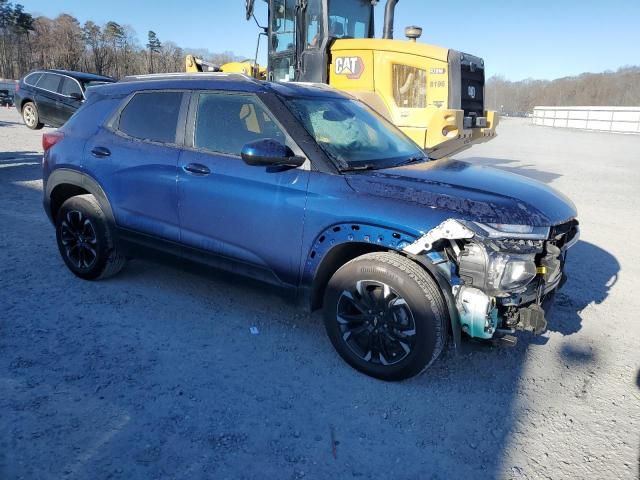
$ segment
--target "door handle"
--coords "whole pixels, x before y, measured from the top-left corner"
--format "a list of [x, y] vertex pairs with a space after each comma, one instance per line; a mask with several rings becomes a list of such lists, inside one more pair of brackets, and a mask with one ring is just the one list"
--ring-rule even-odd
[[101, 147], [97, 146], [99, 147], [94, 147], [91, 151], [91, 152], [94, 157], [101, 158], [107, 157], [111, 155], [111, 154], [110, 150], [104, 147]]
[[194, 175], [205, 176], [211, 173], [210, 169], [204, 165], [196, 163], [191, 163], [183, 166], [183, 170], [190, 174]]

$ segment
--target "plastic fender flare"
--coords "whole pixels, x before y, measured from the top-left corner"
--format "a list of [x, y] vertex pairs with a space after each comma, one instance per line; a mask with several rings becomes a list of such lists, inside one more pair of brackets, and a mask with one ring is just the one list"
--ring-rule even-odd
[[53, 171], [47, 179], [44, 195], [44, 201], [46, 213], [52, 222], [54, 221], [50, 207], [51, 195], [55, 188], [61, 185], [67, 184], [82, 188], [94, 196], [97, 200], [105, 215], [110, 222], [115, 225], [115, 218], [109, 201], [104, 191], [97, 181], [88, 175], [84, 173], [69, 169], [61, 168]]

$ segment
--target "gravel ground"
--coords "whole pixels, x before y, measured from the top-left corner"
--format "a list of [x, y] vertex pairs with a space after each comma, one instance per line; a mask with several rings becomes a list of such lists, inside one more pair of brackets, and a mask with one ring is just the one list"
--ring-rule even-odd
[[402, 383], [384, 383], [356, 373], [338, 358], [324, 333], [319, 316], [298, 311], [275, 293], [244, 280], [134, 260], [116, 279], [94, 283], [81, 281], [68, 272], [56, 251], [54, 233], [42, 210], [39, 160], [41, 135], [22, 126], [14, 109], [0, 111], [0, 479], [269, 478], [638, 478], [640, 428], [640, 322], [640, 297], [634, 290], [640, 280], [640, 250], [634, 241], [640, 236], [640, 136], [626, 136], [533, 127], [523, 120], [505, 119], [498, 139], [458, 156], [539, 179], [572, 196], [580, 211], [582, 241], [572, 250], [568, 270], [570, 278], [559, 298], [547, 333], [537, 339], [524, 334], [514, 349], [498, 349], [467, 344], [463, 356], [447, 351], [425, 375]]

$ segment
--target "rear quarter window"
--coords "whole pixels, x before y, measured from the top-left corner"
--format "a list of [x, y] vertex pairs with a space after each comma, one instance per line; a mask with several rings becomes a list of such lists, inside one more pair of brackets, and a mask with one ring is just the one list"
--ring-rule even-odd
[[57, 92], [62, 77], [56, 74], [44, 73], [39, 80], [36, 86], [42, 89], [53, 92]]
[[24, 83], [31, 86], [35, 86], [43, 74], [39, 72], [35, 72], [37, 73], [32, 73], [28, 75], [23, 79]]
[[122, 111], [119, 120], [117, 129], [130, 137], [164, 143], [175, 143], [177, 126], [183, 94], [182, 92], [146, 92], [135, 94]]

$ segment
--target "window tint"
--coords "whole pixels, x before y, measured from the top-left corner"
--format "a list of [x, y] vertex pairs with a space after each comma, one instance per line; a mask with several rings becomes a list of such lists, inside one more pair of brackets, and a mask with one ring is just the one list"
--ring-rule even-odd
[[271, 138], [286, 144], [286, 136], [275, 122], [273, 118], [255, 96], [246, 95], [203, 94], [200, 96], [196, 121], [194, 143], [195, 147], [239, 156], [244, 145], [255, 140]]
[[182, 92], [152, 92], [150, 93], [139, 93], [134, 96], [121, 113], [118, 129], [124, 133], [132, 137], [166, 143], [175, 143], [176, 131], [182, 98]]
[[24, 82], [28, 85], [35, 86], [42, 75], [42, 73], [34, 73], [27, 75], [24, 80]]
[[272, 40], [272, 44], [276, 52], [281, 52], [294, 49], [295, 22], [296, 0], [274, 0], [274, 11], [272, 29], [273, 33]]
[[67, 77], [63, 77], [62, 87], [60, 93], [64, 95], [69, 96], [73, 93], [82, 94], [82, 93], [77, 81]]
[[44, 73], [38, 82], [37, 87], [53, 92], [57, 92], [60, 81], [62, 77], [58, 75], [48, 73]]

